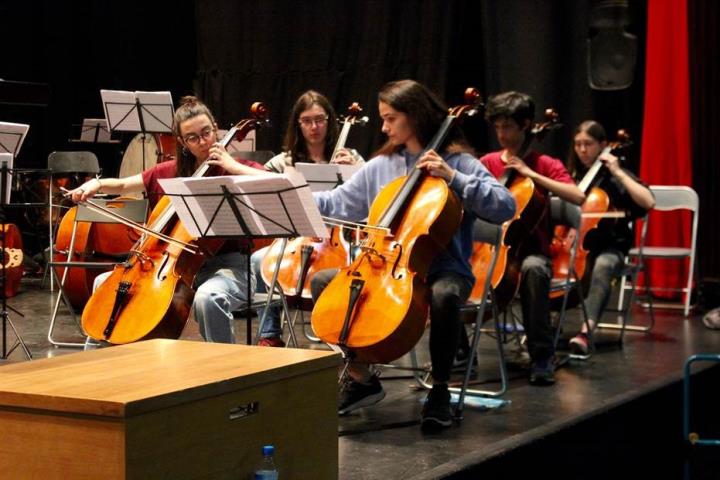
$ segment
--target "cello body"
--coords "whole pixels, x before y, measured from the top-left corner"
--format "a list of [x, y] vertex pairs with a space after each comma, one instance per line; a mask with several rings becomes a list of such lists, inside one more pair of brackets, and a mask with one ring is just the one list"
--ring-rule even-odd
[[[122, 344], [150, 338], [178, 338], [186, 323], [193, 298], [192, 281], [206, 257], [200, 254], [194, 255], [154, 237], [146, 235], [135, 249], [142, 253], [124, 264], [116, 266], [108, 279], [100, 285], [87, 302], [82, 317], [82, 326], [87, 335], [98, 340], [103, 340], [113, 344]], [[148, 222], [149, 228], [156, 227], [170, 207], [169, 197], [162, 197], [154, 209]], [[176, 217], [167, 230], [174, 239], [190, 243], [193, 239]], [[108, 331], [110, 322], [113, 327]]]
[[[73, 207], [63, 216], [57, 231], [53, 249], [53, 260], [61, 262], [77, 261], [82, 262], [114, 261], [126, 256], [138, 238], [133, 230], [121, 224], [113, 223], [77, 222], [72, 256], [69, 252], [72, 233], [78, 207]], [[80, 268], [72, 268], [67, 269], [63, 291], [72, 308], [78, 311], [83, 308], [92, 293], [94, 279], [102, 272], [109, 270]], [[58, 278], [62, 279], [65, 271], [65, 267], [55, 267], [55, 271]], [[118, 202], [124, 200], [120, 198]]]
[[[516, 211], [514, 217], [503, 224], [502, 229], [502, 240], [500, 244], [496, 266], [490, 283], [495, 290], [495, 298], [500, 310], [504, 309], [515, 296], [519, 288], [521, 260], [520, 255], [522, 245], [539, 223], [546, 213], [544, 198], [536, 189], [532, 180], [526, 177], [516, 177], [508, 188], [516, 202]], [[476, 281], [471, 292], [470, 298], [475, 299], [481, 298], [489, 268], [494, 246], [482, 243], [475, 243], [470, 261]]]
[[[312, 312], [312, 326], [317, 336], [327, 343], [347, 345], [358, 361], [370, 363], [389, 362], [407, 353], [418, 341], [424, 332], [428, 311], [429, 290], [424, 281], [432, 259], [449, 243], [460, 224], [462, 213], [461, 202], [442, 179], [426, 177], [420, 183], [409, 206], [388, 235], [371, 232], [362, 247], [362, 251], [351, 265], [341, 269], [320, 296]], [[378, 226], [381, 215], [397, 195], [407, 177], [400, 177], [384, 187], [371, 206], [367, 223]], [[345, 342], [340, 341], [346, 313], [350, 313], [352, 326]], [[363, 284], [353, 308], [348, 312], [352, 290], [359, 282]]]
[[0, 227], [0, 235], [2, 235], [4, 279], [4, 290], [6, 298], [15, 296], [18, 292], [23, 274], [23, 251], [22, 238], [19, 230], [15, 224], [2, 224]]
[[[583, 281], [583, 288], [586, 293], [592, 270], [587, 264], [589, 251], [584, 246], [585, 240], [592, 231], [597, 228], [602, 218], [598, 216], [582, 217], [579, 233], [574, 229], [559, 225], [555, 227], [554, 234], [551, 245], [551, 256], [553, 264], [553, 276], [558, 277], [566, 277], [569, 269], [571, 257], [571, 249], [575, 236], [579, 236], [574, 266], [577, 277]], [[600, 214], [608, 212], [611, 207], [607, 192], [597, 187], [593, 187], [587, 195], [586, 199], [581, 208], [582, 213]], [[562, 297], [562, 292], [555, 292], [550, 298]]]
[[[287, 297], [301, 297], [305, 306], [310, 307], [312, 303], [310, 289], [310, 282], [314, 274], [321, 270], [331, 268], [339, 268], [347, 264], [348, 253], [341, 238], [342, 230], [338, 227], [334, 227], [329, 230], [329, 238], [303, 237], [297, 237], [289, 240], [280, 264], [277, 281]], [[277, 259], [283, 243], [275, 241], [265, 255], [262, 265], [262, 279], [268, 285], [270, 284], [275, 270]]]

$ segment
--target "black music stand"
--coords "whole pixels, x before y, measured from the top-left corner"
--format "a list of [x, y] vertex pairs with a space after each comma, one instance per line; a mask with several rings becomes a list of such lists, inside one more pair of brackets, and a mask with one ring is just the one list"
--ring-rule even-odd
[[[0, 250], [3, 254], [3, 259], [0, 263], [0, 282], [2, 286], [0, 293], [0, 315], [2, 318], [2, 350], [0, 353], [0, 359], [6, 360], [13, 351], [19, 346], [21, 346], [28, 359], [32, 360], [32, 355], [10, 318], [8, 309], [20, 316], [25, 317], [22, 313], [7, 304], [6, 291], [6, 263], [4, 258], [5, 246], [5, 236], [3, 233], [0, 237]], [[11, 171], [8, 167], [8, 160], [0, 160], [0, 206], [4, 207], [11, 204], [8, 200], [9, 194], [7, 186], [10, 179]], [[8, 349], [7, 338], [7, 327], [9, 325], [16, 338], [14, 345]]]
[[[171, 133], [174, 111], [170, 92], [139, 92], [100, 90], [101, 97], [110, 132], [140, 132], [144, 143], [148, 133]], [[146, 170], [145, 151], [143, 147], [142, 152], [142, 170]]]
[[[313, 224], [318, 221], [322, 224], [321, 217], [302, 175], [296, 174], [283, 188], [257, 189], [253, 191], [230, 192], [231, 186], [214, 184], [211, 188], [217, 191], [208, 193], [206, 188], [197, 189], [192, 193], [172, 192], [168, 185], [163, 184], [164, 191], [171, 199], [188, 231], [197, 237], [220, 238], [242, 238], [251, 240], [265, 238], [291, 238], [301, 236], [327, 236], [327, 231], [323, 224], [321, 229], [313, 229]], [[251, 252], [246, 244], [244, 248], [247, 259], [247, 295], [246, 300], [247, 344], [252, 344], [252, 325]], [[267, 302], [269, 304], [277, 286], [277, 274], [286, 242], [284, 242], [271, 283], [268, 287], [269, 296]], [[217, 182], [218, 178], [204, 178], [206, 179], [173, 179], [173, 181], [191, 180], [195, 184], [199, 180]], [[306, 195], [297, 194], [302, 189], [306, 190]], [[270, 230], [270, 233], [260, 233], [259, 230]], [[242, 177], [248, 180], [261, 177]], [[234, 177], [218, 177], [222, 179], [230, 179]], [[279, 176], [270, 174], [267, 178]]]

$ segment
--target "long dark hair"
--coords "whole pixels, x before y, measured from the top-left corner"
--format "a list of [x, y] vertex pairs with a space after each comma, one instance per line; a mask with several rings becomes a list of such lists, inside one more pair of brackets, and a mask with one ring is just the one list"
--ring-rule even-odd
[[[378, 95], [378, 100], [388, 105], [397, 111], [406, 114], [408, 121], [413, 132], [423, 146], [427, 146], [448, 114], [448, 108], [436, 95], [423, 85], [413, 80], [406, 79], [387, 83], [381, 89]], [[443, 151], [471, 151], [460, 129], [456, 125], [448, 134], [444, 143], [438, 150]], [[389, 155], [402, 149], [403, 145], [394, 145], [388, 140], [374, 155]]]
[[317, 105], [324, 109], [328, 116], [327, 125], [327, 130], [324, 149], [324, 157], [330, 161], [338, 136], [338, 127], [337, 116], [332, 106], [327, 98], [318, 92], [313, 90], [308, 90], [299, 96], [294, 105], [290, 117], [284, 139], [283, 149], [291, 156], [293, 163], [305, 163], [310, 162], [306, 142], [301, 130], [299, 120], [300, 114], [315, 105]]
[[607, 140], [606, 132], [603, 126], [595, 120], [586, 120], [579, 124], [573, 133], [570, 147], [568, 155], [567, 166], [568, 170], [573, 178], [578, 178], [580, 175], [585, 173], [587, 169], [582, 163], [575, 152], [574, 144], [574, 140], [577, 135], [581, 133], [585, 133], [599, 143], [601, 143]]
[[[179, 106], [175, 112], [173, 124], [173, 134], [177, 137], [181, 137], [180, 128], [180, 124], [188, 120], [203, 114], [207, 116], [213, 126], [213, 129], [217, 132], [216, 122], [208, 107], [195, 96], [185, 96], [180, 99]], [[177, 142], [176, 153], [177, 164], [176, 169], [176, 176], [181, 177], [189, 177], [194, 173], [195, 169], [196, 158], [179, 142]]]

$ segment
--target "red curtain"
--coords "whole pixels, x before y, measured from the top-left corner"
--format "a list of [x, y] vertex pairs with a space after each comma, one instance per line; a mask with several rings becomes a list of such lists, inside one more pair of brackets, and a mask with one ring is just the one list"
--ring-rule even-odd
[[[641, 178], [651, 185], [692, 185], [690, 125], [687, 0], [653, 0], [648, 2], [646, 76], [640, 171]], [[646, 245], [681, 246], [689, 247], [690, 243], [690, 217], [683, 212], [665, 213], [652, 212], [650, 216]], [[652, 287], [683, 287], [687, 277], [688, 261], [648, 261], [650, 280]]]

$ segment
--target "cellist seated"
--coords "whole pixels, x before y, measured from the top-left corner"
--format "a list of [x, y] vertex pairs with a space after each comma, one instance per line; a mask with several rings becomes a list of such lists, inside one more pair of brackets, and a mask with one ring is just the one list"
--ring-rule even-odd
[[[317, 91], [309, 90], [300, 95], [292, 109], [284, 139], [283, 152], [270, 159], [264, 166], [268, 171], [282, 173], [289, 167], [301, 162], [324, 164], [331, 162], [345, 164], [363, 164], [365, 159], [343, 148], [339, 150], [333, 159], [333, 151], [338, 139], [338, 117], [329, 100]], [[280, 306], [268, 306], [258, 342], [258, 346], [285, 347], [282, 337], [281, 312]], [[257, 281], [257, 293], [264, 293], [268, 290], [261, 276], [261, 263], [269, 248], [263, 248], [254, 252], [251, 258], [252, 268]], [[258, 309], [258, 318], [262, 318], [264, 309]]]
[[[486, 119], [493, 124], [497, 138], [502, 150], [486, 154], [479, 160], [499, 179], [507, 169], [512, 169], [522, 176], [531, 179], [537, 191], [546, 199], [548, 194], [552, 193], [566, 200], [579, 205], [584, 201], [584, 195], [576, 185], [560, 160], [532, 151], [523, 155], [520, 150], [529, 145], [526, 141], [533, 121], [535, 106], [531, 97], [523, 93], [511, 91], [493, 96], [489, 99], [486, 111]], [[550, 385], [554, 383], [554, 357], [549, 295], [552, 272], [549, 250], [551, 235], [549, 217], [547, 212], [548, 202], [545, 200], [545, 213], [531, 232], [530, 238], [524, 239], [520, 249], [514, 249], [520, 263], [520, 299], [531, 364], [529, 381], [534, 385]]]
[[[611, 207], [629, 213], [629, 220], [642, 217], [655, 206], [654, 196], [648, 187], [631, 172], [621, 167], [618, 157], [610, 153], [602, 153], [608, 143], [605, 129], [597, 121], [589, 120], [581, 123], [574, 132], [573, 147], [568, 163], [568, 168], [575, 179], [579, 182], [597, 159], [603, 162], [603, 167], [599, 172], [599, 178], [594, 184], [607, 194]], [[611, 282], [622, 270], [625, 256], [633, 243], [633, 236], [628, 221], [607, 221], [599, 223], [598, 228], [589, 235], [585, 245], [588, 250], [589, 264], [593, 265], [590, 287], [585, 300], [589, 327], [594, 329], [607, 306], [611, 290]], [[588, 327], [584, 322], [581, 332], [570, 340], [571, 352], [586, 356], [589, 352]]]
[[[430, 350], [432, 365], [433, 386], [427, 397], [422, 415], [422, 429], [430, 432], [451, 426], [450, 394], [447, 385], [458, 344], [460, 328], [459, 307], [466, 301], [474, 283], [474, 277], [468, 260], [472, 251], [472, 224], [477, 215], [499, 224], [509, 219], [515, 211], [515, 204], [509, 192], [470, 154], [458, 128], [454, 126], [438, 151], [430, 150], [421, 155], [447, 116], [447, 109], [439, 99], [423, 85], [409, 79], [387, 83], [379, 93], [379, 111], [387, 141], [374, 158], [369, 161], [344, 184], [330, 191], [313, 193], [322, 215], [358, 223], [368, 217], [372, 204], [385, 185], [418, 169], [424, 169], [430, 176], [444, 179], [449, 189], [457, 195], [464, 211], [459, 229], [448, 235], [449, 245], [432, 259], [426, 279], [430, 292]], [[348, 356], [349, 378], [341, 388], [338, 409], [341, 416], [379, 401], [386, 396], [377, 376], [372, 374], [368, 364], [354, 361]], [[334, 268], [318, 272], [312, 279], [312, 295], [318, 309], [318, 298], [338, 272]]]
[[[142, 192], [146, 192], [151, 209], [155, 206], [164, 193], [158, 183], [158, 179], [190, 176], [204, 161], [226, 174], [262, 174], [266, 171], [258, 163], [233, 159], [217, 139], [217, 124], [207, 106], [194, 97], [184, 97], [174, 115], [173, 132], [177, 140], [177, 159], [160, 163], [140, 174], [124, 178], [94, 178], [68, 193], [75, 202], [85, 201], [99, 192], [119, 195]], [[202, 337], [208, 342], [235, 343], [233, 311], [247, 301], [247, 260], [245, 254], [239, 251], [239, 243], [228, 241], [220, 251], [200, 268], [195, 279], [196, 288], [192, 309]]]

